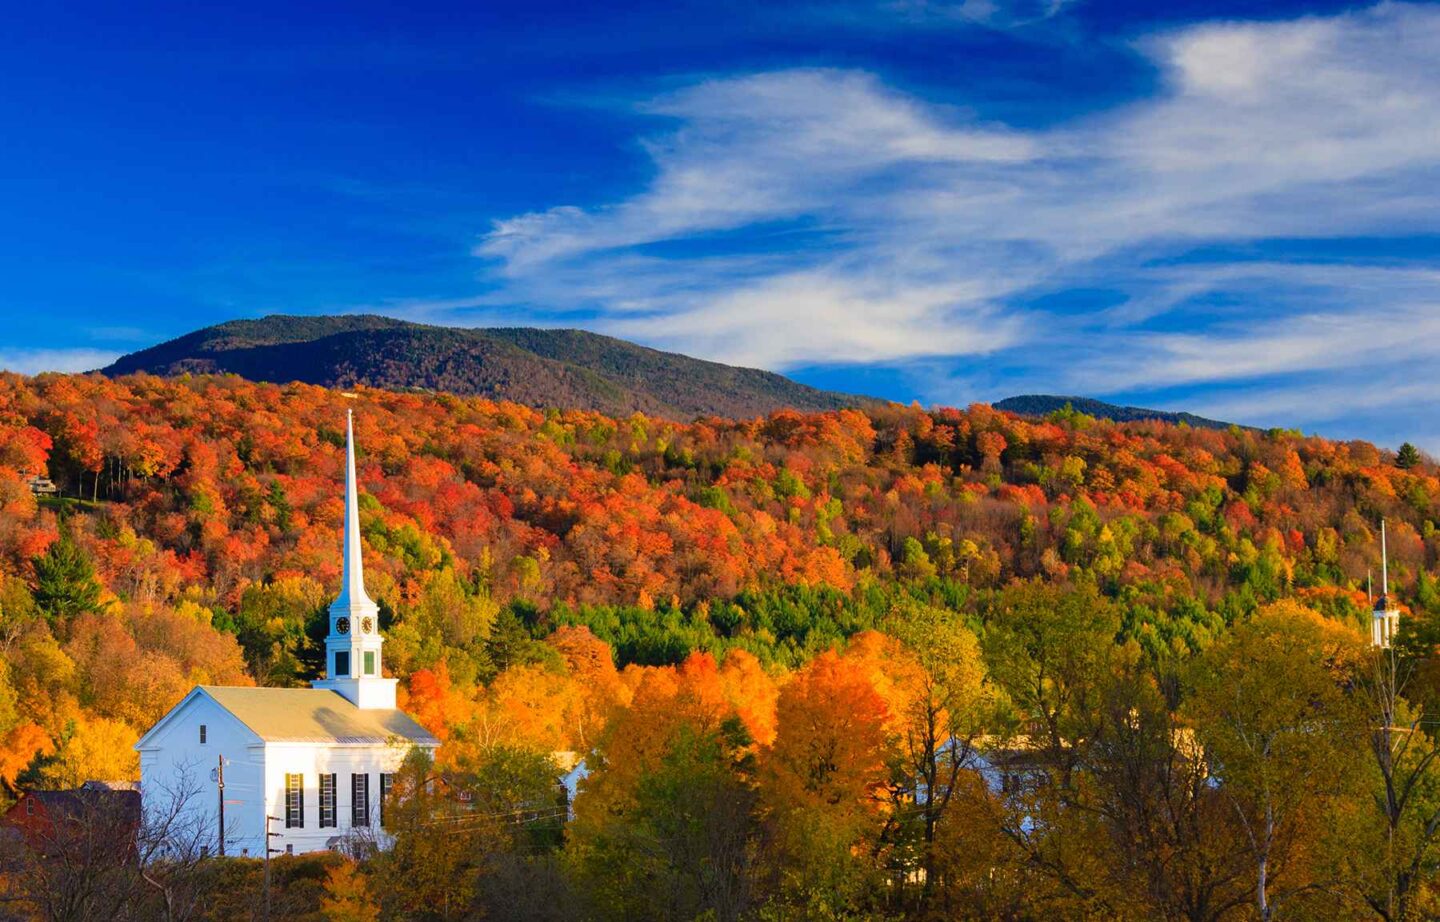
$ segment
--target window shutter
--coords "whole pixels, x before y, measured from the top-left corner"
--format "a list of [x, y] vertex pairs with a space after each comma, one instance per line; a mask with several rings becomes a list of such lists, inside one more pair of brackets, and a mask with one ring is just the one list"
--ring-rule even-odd
[[368, 774], [352, 774], [352, 826], [359, 827], [368, 827], [370, 824]]
[[333, 773], [320, 775], [320, 813], [319, 824], [321, 828], [330, 828], [337, 827], [336, 792], [336, 780], [337, 776]]
[[286, 828], [304, 828], [303, 781], [303, 774], [294, 774], [286, 773]]
[[383, 827], [385, 824], [385, 813], [386, 805], [393, 783], [393, 773], [381, 773], [380, 778], [379, 801], [379, 825]]

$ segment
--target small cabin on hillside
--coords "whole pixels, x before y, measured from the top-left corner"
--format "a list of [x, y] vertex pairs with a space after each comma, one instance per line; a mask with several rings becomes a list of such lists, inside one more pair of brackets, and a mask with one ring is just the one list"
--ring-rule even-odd
[[26, 475], [25, 480], [31, 493], [38, 496], [52, 496], [58, 494], [58, 486], [50, 479], [44, 475]]

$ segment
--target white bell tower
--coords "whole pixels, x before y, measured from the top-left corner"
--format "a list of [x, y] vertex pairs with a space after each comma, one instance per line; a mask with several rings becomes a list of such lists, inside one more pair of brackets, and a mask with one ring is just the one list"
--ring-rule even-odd
[[1400, 612], [1392, 607], [1388, 594], [1388, 553], [1386, 545], [1385, 523], [1382, 518], [1382, 594], [1375, 600], [1372, 615], [1372, 646], [1387, 650], [1391, 645], [1398, 631]]
[[378, 607], [368, 596], [364, 588], [352, 414], [347, 411], [347, 427], [342, 588], [339, 595], [329, 608], [330, 629], [326, 639], [326, 678], [313, 682], [313, 688], [334, 690], [362, 709], [395, 709], [397, 679], [383, 677], [381, 651], [383, 641], [378, 628]]

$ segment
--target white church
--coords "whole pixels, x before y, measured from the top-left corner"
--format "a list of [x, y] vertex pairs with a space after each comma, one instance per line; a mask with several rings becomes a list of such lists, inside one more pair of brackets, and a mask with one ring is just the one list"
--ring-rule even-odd
[[392, 777], [411, 750], [418, 747], [432, 754], [440, 742], [396, 705], [396, 679], [383, 677], [378, 609], [364, 589], [352, 421], [347, 419], [343, 583], [338, 597], [330, 607], [326, 654], [327, 676], [306, 689], [198, 686], [139, 739], [142, 805], [151, 818], [175, 809], [178, 794], [184, 794], [182, 827], [203, 832], [199, 838], [213, 854], [264, 857], [269, 816], [270, 848], [294, 854], [331, 848], [354, 836], [385, 844], [384, 802]]

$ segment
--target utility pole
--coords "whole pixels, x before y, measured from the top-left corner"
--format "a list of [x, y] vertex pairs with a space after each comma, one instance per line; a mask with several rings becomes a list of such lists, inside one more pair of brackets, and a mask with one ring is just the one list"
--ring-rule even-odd
[[225, 795], [224, 768], [225, 760], [222, 754], [219, 758], [216, 770], [212, 774], [212, 778], [217, 782], [218, 806], [218, 856], [225, 857], [225, 847]]
[[264, 922], [270, 922], [271, 916], [271, 888], [270, 855], [281, 851], [271, 847], [270, 839], [274, 837], [280, 837], [281, 833], [270, 831], [271, 822], [278, 822], [279, 818], [267, 815], [265, 820], [264, 889]]

